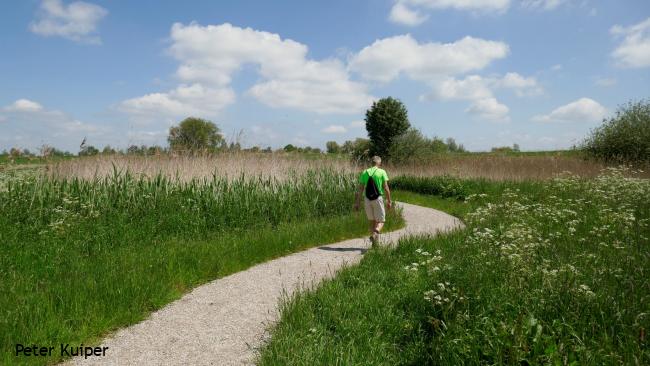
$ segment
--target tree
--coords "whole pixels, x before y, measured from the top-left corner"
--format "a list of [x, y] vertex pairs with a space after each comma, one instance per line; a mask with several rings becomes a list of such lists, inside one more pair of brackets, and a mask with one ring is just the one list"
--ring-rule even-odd
[[188, 150], [192, 151], [203, 150], [215, 150], [222, 142], [223, 138], [218, 127], [213, 122], [199, 118], [189, 117], [180, 122], [178, 126], [171, 127], [169, 131], [168, 141], [172, 150]]
[[286, 152], [292, 152], [297, 150], [297, 149], [294, 145], [290, 144], [288, 144], [282, 149]]
[[116, 154], [115, 148], [114, 150], [110, 145], [106, 145], [103, 149], [102, 151], [102, 155], [112, 155]]
[[337, 142], [335, 141], [327, 141], [326, 144], [327, 153], [332, 154], [337, 154], [339, 153], [341, 148]]
[[99, 150], [93, 146], [91, 145], [84, 145], [86, 146], [82, 147], [78, 154], [80, 156], [94, 156], [98, 154], [99, 154]]
[[141, 150], [140, 149], [137, 145], [130, 145], [127, 149], [127, 154], [131, 155], [135, 155], [140, 154]]
[[389, 151], [394, 139], [407, 131], [410, 125], [406, 108], [400, 100], [391, 97], [387, 97], [373, 103], [371, 107], [366, 113], [366, 128], [370, 141], [370, 155], [378, 155], [383, 157], [387, 160], [390, 158]]
[[618, 108], [614, 116], [604, 121], [601, 126], [591, 131], [590, 135], [583, 141], [581, 149], [589, 156], [606, 161], [615, 162], [638, 163], [650, 163], [650, 99], [636, 102], [631, 102]]

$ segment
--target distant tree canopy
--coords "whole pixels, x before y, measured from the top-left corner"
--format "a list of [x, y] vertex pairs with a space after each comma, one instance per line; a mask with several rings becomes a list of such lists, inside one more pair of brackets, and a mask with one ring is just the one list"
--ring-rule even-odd
[[627, 104], [619, 107], [614, 116], [609, 119], [604, 120], [602, 125], [592, 130], [589, 136], [582, 143], [581, 148], [587, 155], [598, 159], [610, 162], [639, 163], [650, 163], [650, 100], [643, 100], [635, 102], [631, 101]]
[[512, 147], [508, 146], [503, 146], [493, 147], [491, 148], [491, 152], [496, 153], [505, 153], [520, 152], [520, 148], [518, 144], [514, 143]]
[[465, 150], [463, 146], [456, 143], [453, 138], [448, 138], [445, 143], [443, 139], [436, 137], [429, 138], [425, 136], [418, 130], [414, 128], [409, 128], [406, 132], [396, 137], [390, 147], [389, 154], [393, 163], [399, 163], [420, 161], [430, 159], [433, 155], [451, 152], [464, 152]]
[[331, 154], [335, 154], [339, 153], [341, 149], [339, 145], [336, 141], [330, 141], [326, 142], [326, 147], [327, 153]]
[[78, 154], [80, 156], [92, 156], [97, 155], [99, 154], [99, 150], [93, 146], [91, 145], [87, 145], [82, 147]]
[[407, 110], [403, 103], [399, 100], [391, 97], [387, 97], [374, 102], [370, 109], [366, 113], [366, 128], [370, 140], [369, 155], [378, 155], [388, 160], [390, 157], [390, 149], [395, 138], [405, 133], [410, 126]]
[[213, 122], [199, 118], [189, 117], [180, 122], [178, 126], [171, 127], [169, 131], [168, 141], [172, 150], [188, 150], [192, 151], [203, 150], [213, 150], [217, 148], [221, 145], [223, 138], [218, 127]]

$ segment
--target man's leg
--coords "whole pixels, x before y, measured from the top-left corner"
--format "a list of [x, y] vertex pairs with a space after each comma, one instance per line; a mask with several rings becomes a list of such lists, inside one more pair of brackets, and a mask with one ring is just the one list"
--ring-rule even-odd
[[369, 220], [369, 231], [371, 235], [373, 234], [376, 228], [376, 221], [372, 220]]
[[381, 232], [382, 229], [384, 225], [384, 222], [379, 222], [375, 221], [374, 230], [374, 231], [378, 233]]

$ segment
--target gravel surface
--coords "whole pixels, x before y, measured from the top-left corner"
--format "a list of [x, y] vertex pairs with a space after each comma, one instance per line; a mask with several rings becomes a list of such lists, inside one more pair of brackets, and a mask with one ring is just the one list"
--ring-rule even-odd
[[[314, 248], [263, 263], [237, 273], [213, 281], [198, 287], [180, 299], [153, 313], [149, 319], [118, 331], [100, 345], [109, 347], [104, 357], [74, 358], [65, 364], [70, 365], [248, 365], [254, 362], [256, 350], [263, 341], [266, 334], [265, 330], [278, 318], [278, 305], [281, 298], [299, 289], [313, 286], [325, 278], [331, 277], [343, 266], [359, 262], [363, 254], [370, 244], [367, 238], [349, 240]], [[412, 234], [430, 234], [462, 227], [462, 222], [456, 218], [440, 211], [399, 202], [407, 225], [404, 229], [382, 235], [381, 242], [384, 246], [394, 244], [402, 236]]]

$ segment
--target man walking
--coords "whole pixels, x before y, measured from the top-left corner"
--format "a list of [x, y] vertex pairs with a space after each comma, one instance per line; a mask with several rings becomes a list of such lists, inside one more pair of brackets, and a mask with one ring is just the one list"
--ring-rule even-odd
[[359, 179], [360, 185], [355, 197], [355, 211], [359, 209], [361, 195], [364, 194], [364, 205], [366, 214], [369, 221], [370, 239], [374, 247], [377, 243], [379, 238], [379, 234], [385, 223], [385, 211], [383, 197], [384, 193], [387, 199], [385, 204], [389, 210], [392, 205], [390, 191], [388, 184], [389, 179], [385, 170], [380, 168], [381, 159], [378, 155], [372, 158], [373, 167], [367, 169], [362, 172]]

